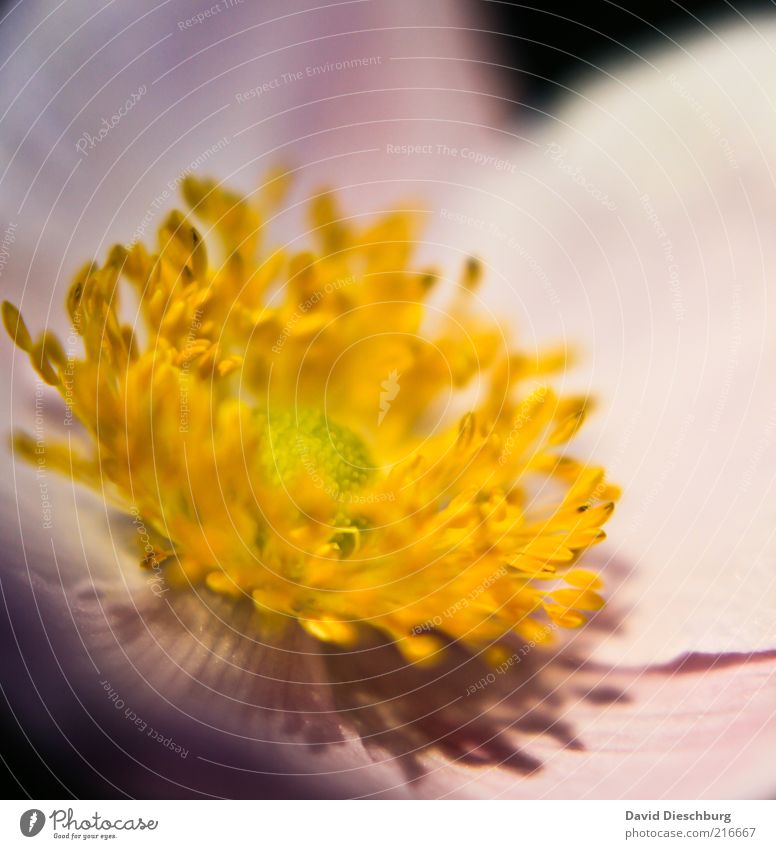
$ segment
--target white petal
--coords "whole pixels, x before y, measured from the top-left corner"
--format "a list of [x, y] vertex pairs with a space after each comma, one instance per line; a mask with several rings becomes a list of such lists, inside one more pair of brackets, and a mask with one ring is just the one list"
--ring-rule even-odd
[[611, 556], [628, 562], [633, 572], [612, 601], [630, 610], [622, 634], [601, 646], [602, 656], [628, 664], [668, 659], [684, 651], [753, 651], [776, 647], [776, 488], [776, 386], [772, 377], [776, 351], [774, 296], [776, 203], [773, 175], [776, 158], [776, 99], [765, 83], [776, 75], [776, 25], [769, 19], [724, 30], [615, 70], [610, 81], [585, 88], [542, 126], [518, 176], [505, 174], [462, 195], [437, 228], [448, 245], [476, 246], [487, 260], [493, 258], [491, 300], [499, 311], [511, 313], [529, 348], [561, 340], [581, 352], [582, 362], [564, 381], [566, 388], [587, 390], [600, 400], [598, 411], [575, 444], [576, 452], [604, 464], [625, 492], [609, 530]]
[[[761, 37], [741, 32], [725, 47], [699, 42], [688, 57], [653, 58], [659, 70], [626, 71], [607, 87], [587, 94], [597, 105], [564, 114], [517, 173], [526, 143], [499, 166], [462, 155], [467, 129], [453, 154], [397, 158], [386, 149], [384, 124], [300, 139], [344, 122], [315, 92], [313, 82], [290, 95], [299, 108], [273, 119], [271, 136], [252, 129], [230, 142], [216, 173], [242, 179], [241, 167], [260, 173], [256, 157], [287, 143], [306, 165], [314, 148], [325, 157], [347, 153], [345, 168], [325, 166], [332, 178], [392, 180], [391, 190], [438, 178], [471, 186], [452, 211], [475, 221], [463, 226], [436, 209], [441, 236], [454, 254], [472, 243], [515, 288], [510, 302], [531, 346], [555, 337], [586, 345], [591, 359], [569, 380], [600, 395], [603, 402], [594, 433], [579, 449], [608, 464], [627, 490], [608, 550], [634, 567], [616, 601], [633, 604], [625, 632], [606, 639], [602, 653], [632, 662], [699, 650], [764, 649], [775, 643], [771, 537], [775, 505], [767, 492], [773, 465], [773, 395], [764, 358], [774, 355], [767, 292], [774, 212], [767, 158], [775, 148], [772, 105], [757, 83], [773, 74], [773, 50]], [[310, 729], [332, 734], [323, 762], [331, 794], [368, 794], [708, 796], [761, 792], [771, 772], [758, 756], [773, 744], [772, 712], [766, 697], [773, 659], [767, 655], [719, 670], [618, 672], [609, 676], [633, 701], [609, 706], [580, 702], [570, 681], [548, 714], [569, 722], [585, 752], [521, 736], [515, 779], [507, 769], [451, 768], [438, 759], [439, 774], [411, 782], [404, 757], [367, 755], [325, 688], [312, 687], [332, 723]], [[237, 115], [235, 94], [275, 77], [274, 58], [261, 78], [241, 70], [213, 76], [205, 58], [177, 67], [179, 54], [166, 54], [159, 92], [147, 98], [72, 171], [74, 142], [143, 81], [136, 68], [122, 72], [79, 114], [93, 92], [139, 53], [136, 38], [118, 41], [91, 61], [107, 76], [95, 80], [85, 65], [77, 98], [45, 102], [88, 55], [69, 42], [35, 75], [41, 47], [10, 62], [18, 82], [31, 78], [28, 101], [13, 105], [22, 118], [8, 137], [21, 146], [4, 183], [18, 219], [18, 244], [4, 274], [26, 286], [41, 317], [56, 281], [55, 303], [84, 246], [93, 254], [137, 225], [164, 184], [220, 137], [256, 122]], [[90, 589], [76, 599], [50, 578], [56, 563], [38, 530], [40, 490], [30, 472], [21, 482], [34, 501], [25, 534], [35, 591], [52, 626], [69, 632], [58, 645], [91, 707], [105, 702], [103, 678], [87, 679], [85, 656], [69, 654], [81, 634], [101, 665], [145, 707], [143, 720], [199, 745], [207, 776], [246, 775], [247, 790], [267, 772], [277, 750], [280, 772], [304, 771], [314, 787], [318, 765], [301, 766], [296, 744], [265, 719], [266, 706], [256, 698], [277, 698], [281, 717], [287, 719], [289, 685], [266, 687], [267, 654], [232, 632], [226, 613], [215, 626], [210, 601], [203, 621], [195, 598], [174, 637], [174, 611], [151, 597], [138, 572], [120, 572], [124, 548], [100, 549], [100, 574], [120, 600], [102, 611]], [[71, 533], [61, 558], [82, 571], [105, 538], [72, 536], [67, 486], [63, 484], [61, 516]], [[450, 122], [401, 122], [401, 144], [450, 139]], [[155, 14], [172, 30], [181, 14], [170, 4], [139, 24], [145, 47], [166, 33]], [[260, 62], [240, 37], [202, 54], [233, 64]], [[368, 123], [393, 108], [393, 93], [335, 100], [362, 105]], [[426, 95], [391, 117], [428, 117], [429, 102], [445, 111], [456, 101]], [[681, 272], [672, 291], [665, 247], [643, 195], [648, 194]], [[409, 84], [418, 67], [394, 58], [388, 88]], [[185, 793], [176, 761], [154, 760], [154, 769]], [[82, 29], [99, 48], [110, 36], [97, 19]], [[501, 149], [493, 134], [466, 149], [492, 156]], [[346, 94], [364, 84], [360, 72], [352, 82], [338, 76], [331, 93]], [[373, 159], [352, 153], [371, 138], [382, 139]], [[38, 33], [57, 49], [63, 31], [45, 24]], [[162, 749], [138, 734], [140, 760]], [[464, 127], [486, 120], [455, 105]], [[128, 716], [110, 730], [126, 745]], [[545, 767], [533, 777], [522, 777], [533, 756]], [[202, 26], [194, 35], [206, 47], [216, 30]], [[563, 163], [546, 155], [549, 144], [561, 145]], [[276, 40], [300, 30], [278, 22]], [[349, 11], [330, 25], [353, 26]], [[602, 193], [617, 206], [610, 210], [593, 196]], [[143, 770], [127, 774], [133, 791]], [[576, 184], [561, 167], [579, 168]], [[79, 632], [66, 629], [72, 611]], [[406, 30], [393, 43], [408, 46]], [[684, 90], [666, 81], [674, 72]], [[320, 657], [308, 668], [320, 676]], [[410, 16], [418, 4], [398, 6]], [[335, 730], [351, 742], [336, 744]], [[452, 729], [465, 726], [455, 713]]]
[[186, 171], [210, 174], [251, 191], [280, 160], [295, 170], [302, 189], [294, 201], [324, 181], [342, 187], [368, 180], [375, 184], [368, 194], [368, 205], [417, 194], [416, 178], [453, 180], [457, 168], [468, 165], [449, 156], [392, 153], [386, 145], [456, 143], [475, 137], [505, 112], [506, 101], [495, 97], [483, 64], [468, 60], [482, 52], [477, 35], [467, 32], [468, 14], [453, 0], [374, 2], [367, 0], [241, 3], [188, 27], [197, 11], [185, 0], [161, 3], [118, 0], [99, 10], [80, 5], [25, 2], [11, 11], [0, 38], [6, 84], [0, 96], [2, 221], [15, 225], [15, 242], [2, 276], [25, 290], [25, 313], [41, 321], [56, 309], [71, 273], [91, 256], [101, 257], [112, 242], [141, 237], [152, 239], [165, 211], [179, 203], [177, 184]]

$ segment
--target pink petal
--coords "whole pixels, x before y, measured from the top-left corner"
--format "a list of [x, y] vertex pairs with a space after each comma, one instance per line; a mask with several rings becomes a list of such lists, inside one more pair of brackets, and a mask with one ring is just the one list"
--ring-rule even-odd
[[[432, 795], [494, 798], [627, 799], [702, 799], [766, 797], [771, 794], [776, 777], [769, 753], [776, 739], [776, 711], [772, 697], [776, 673], [776, 653], [767, 652], [753, 655], [687, 655], [666, 666], [637, 669], [586, 670], [601, 692], [621, 693], [620, 699], [606, 706], [582, 699], [569, 705], [565, 714], [572, 721], [583, 751], [558, 750], [548, 739], [534, 744], [529, 749], [543, 764], [540, 771], [526, 779], [511, 778], [501, 769], [451, 773], [450, 767], [440, 767]], [[565, 684], [574, 687], [573, 675]]]

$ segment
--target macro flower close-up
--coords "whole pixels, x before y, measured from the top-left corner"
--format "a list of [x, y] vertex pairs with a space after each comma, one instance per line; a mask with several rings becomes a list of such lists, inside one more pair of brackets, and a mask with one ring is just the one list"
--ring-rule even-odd
[[620, 10], [610, 29], [562, 6], [531, 9], [493, 2], [352, 0], [314, 4], [225, 0], [202, 9], [185, 2], [82, 4], [27, 0], [3, 10], [0, 45], [6, 85], [0, 97], [3, 363], [2, 757], [11, 799], [768, 799], [776, 788], [776, 623], [774, 309], [776, 197], [776, 18], [767, 6], [714, 18], [711, 4], [664, 19]]

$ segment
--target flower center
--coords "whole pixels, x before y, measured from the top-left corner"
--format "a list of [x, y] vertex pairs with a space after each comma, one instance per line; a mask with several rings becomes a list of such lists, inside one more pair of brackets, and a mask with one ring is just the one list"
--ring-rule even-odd
[[368, 482], [373, 475], [374, 465], [366, 445], [353, 431], [330, 420], [323, 411], [311, 409], [273, 411], [267, 418], [267, 439], [260, 456], [261, 470], [288, 489], [305, 474], [313, 484], [335, 498], [341, 494], [354, 492]]

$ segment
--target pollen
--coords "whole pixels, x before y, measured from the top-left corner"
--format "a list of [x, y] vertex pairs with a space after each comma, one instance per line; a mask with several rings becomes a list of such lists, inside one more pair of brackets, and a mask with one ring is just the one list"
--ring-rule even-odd
[[[258, 609], [267, 628], [301, 628], [319, 641], [352, 648], [371, 630], [380, 631], [412, 663], [432, 664], [452, 641], [498, 664], [521, 644], [552, 644], [561, 629], [579, 628], [603, 603], [601, 578], [579, 563], [587, 549], [601, 541], [619, 491], [600, 467], [577, 461], [565, 451], [591, 405], [586, 397], [558, 397], [550, 382], [568, 366], [564, 350], [526, 353], [476, 303], [485, 267], [475, 259], [465, 260], [457, 282], [415, 261], [419, 229], [416, 214], [399, 211], [365, 222], [344, 217], [330, 192], [310, 203], [311, 237], [304, 252], [265, 244], [270, 221], [284, 198], [287, 180], [278, 173], [247, 199], [210, 181], [189, 177], [182, 183], [186, 210], [173, 212], [162, 222], [155, 245], [114, 245], [103, 263], [89, 262], [77, 273], [66, 298], [67, 322], [81, 343], [68, 352], [50, 330], [34, 338], [16, 307], [3, 303], [3, 325], [43, 380], [57, 391], [80, 426], [80, 440], [45, 443], [46, 463], [105, 494], [148, 529], [139, 569], [156, 563], [170, 587], [201, 585]], [[41, 452], [40, 441], [17, 432], [14, 448], [33, 462]]]

